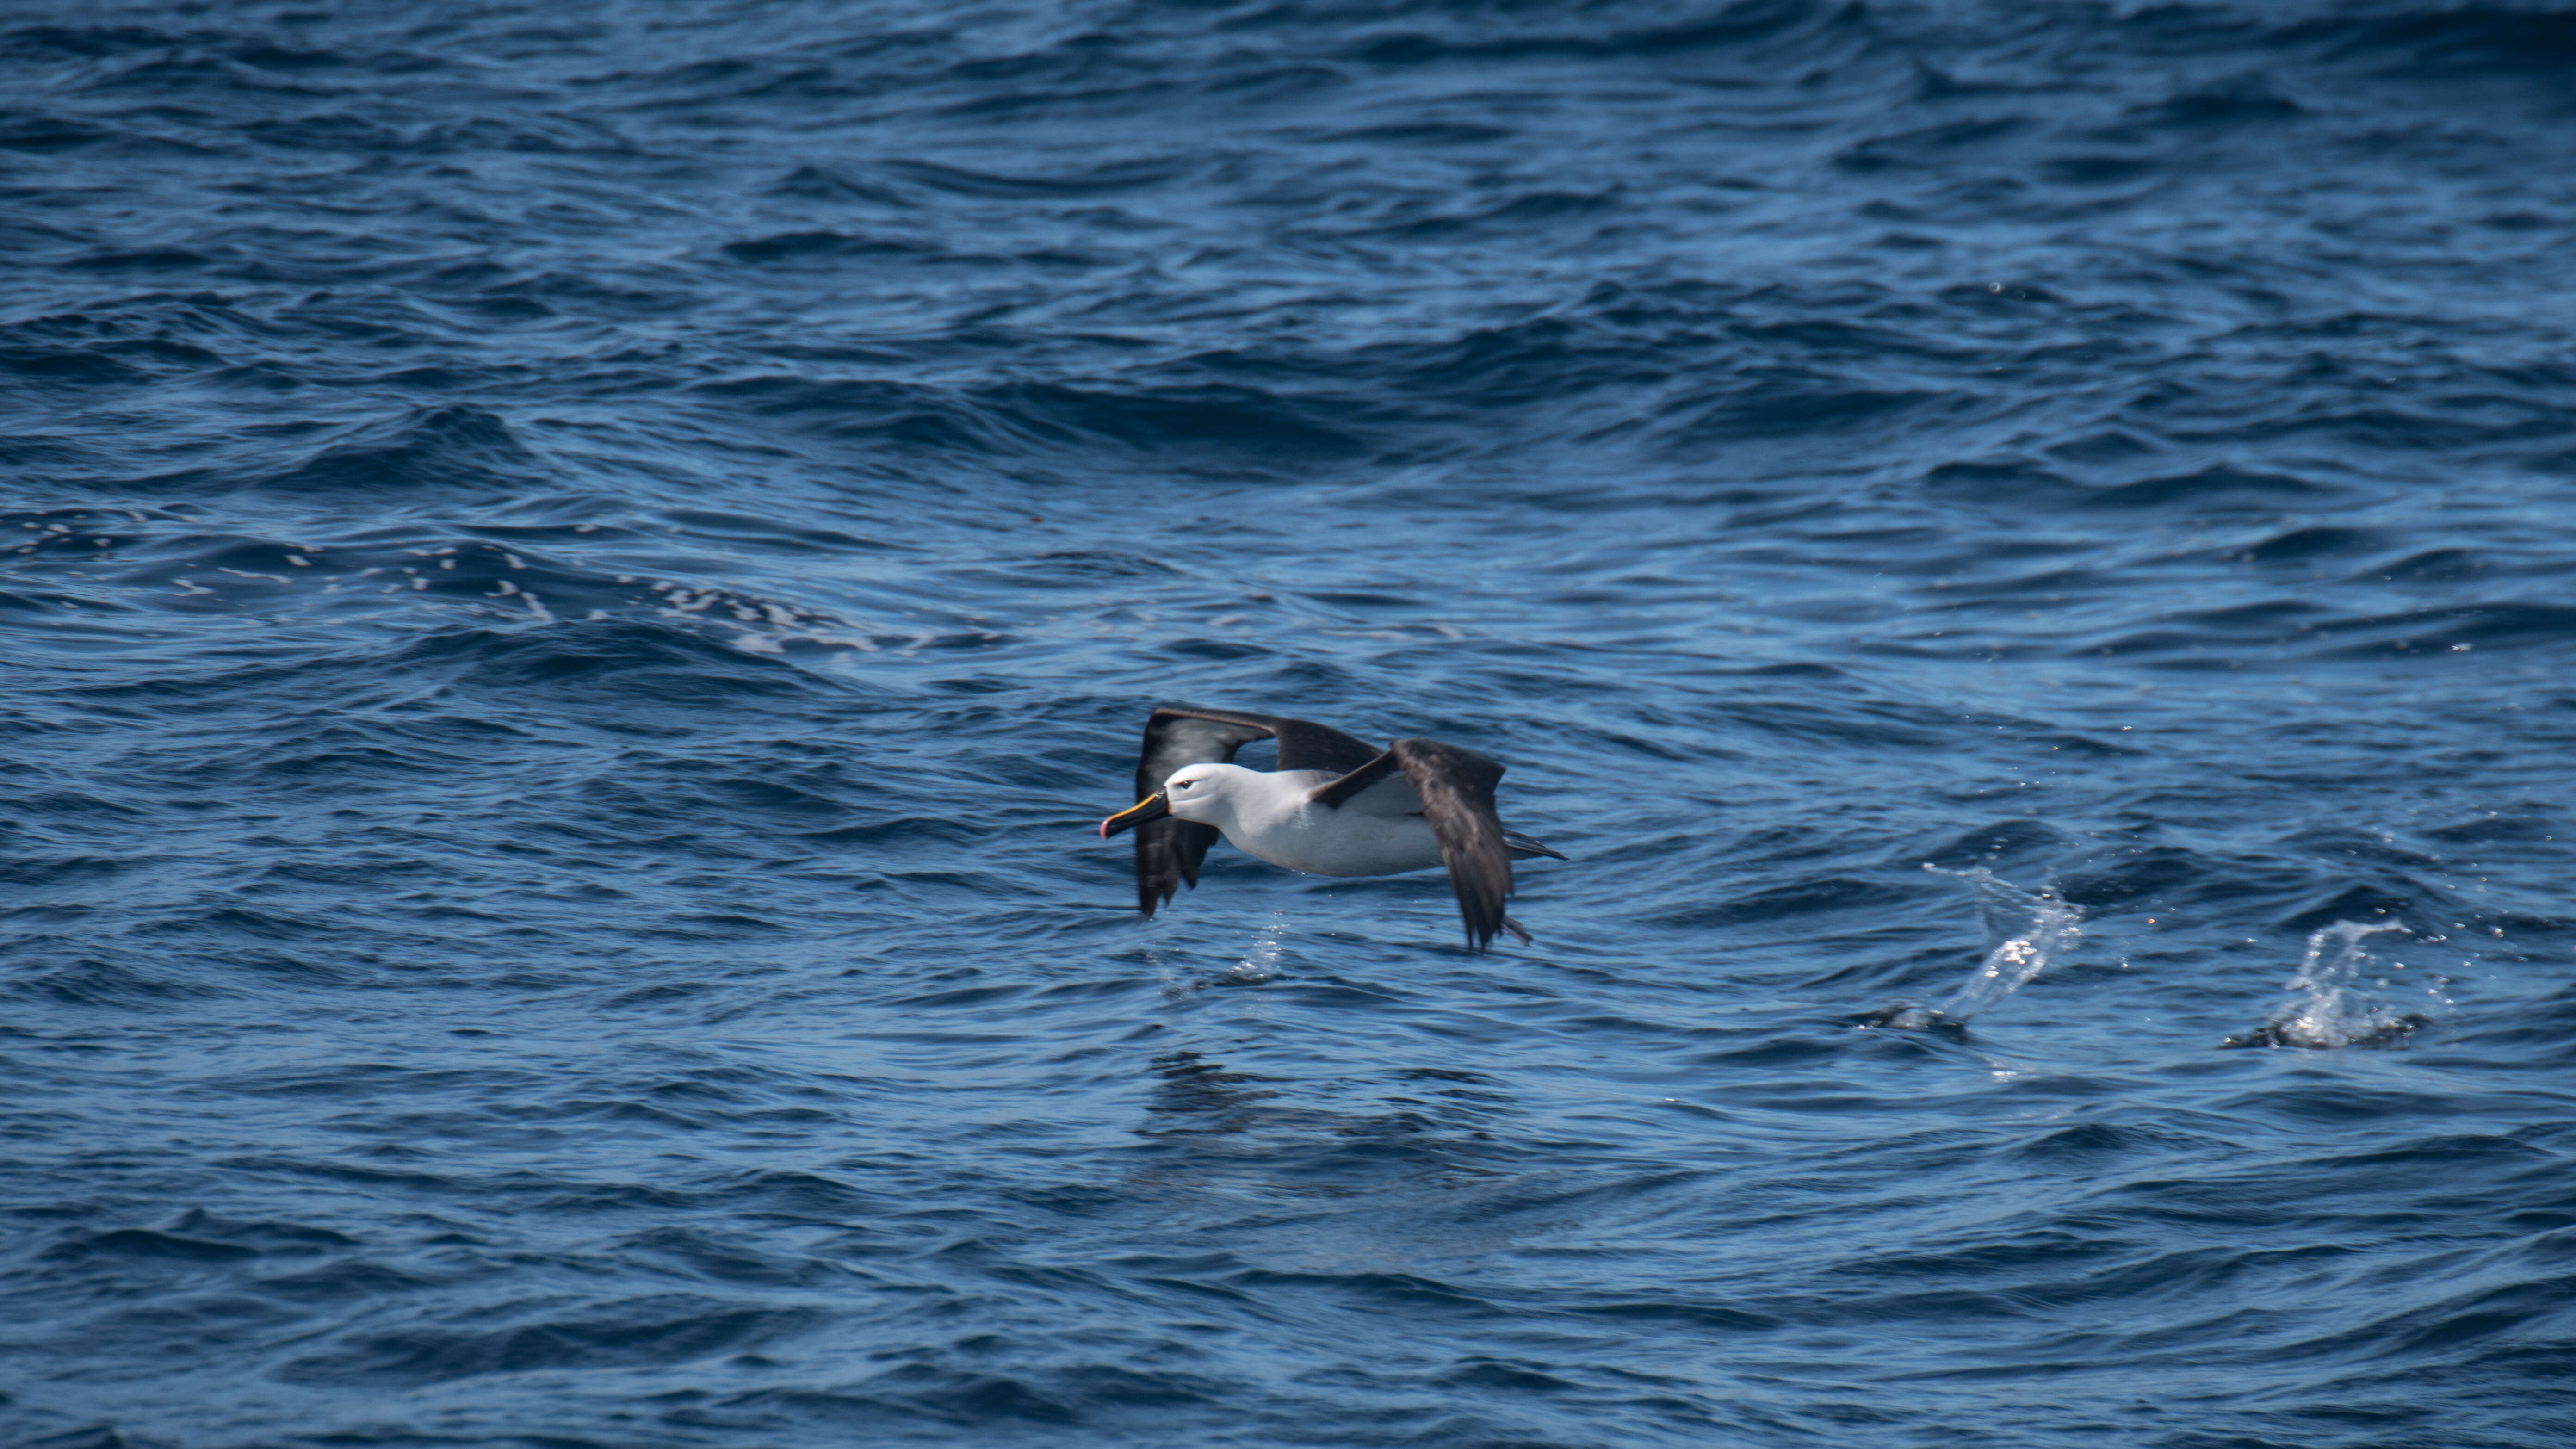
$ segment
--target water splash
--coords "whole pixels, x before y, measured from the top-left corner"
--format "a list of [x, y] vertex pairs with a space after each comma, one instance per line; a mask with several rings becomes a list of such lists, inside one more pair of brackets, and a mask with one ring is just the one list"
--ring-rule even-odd
[[[2284, 1002], [2261, 1028], [2224, 1039], [2222, 1047], [2293, 1047], [2318, 1049], [2386, 1043], [2403, 1038], [2429, 1019], [2424, 1013], [2400, 1013], [2367, 997], [2359, 986], [2365, 968], [2376, 962], [2363, 943], [2374, 934], [2405, 931], [2395, 923], [2369, 924], [2340, 920], [2309, 934], [2301, 967], [2284, 988], [2297, 994]], [[2391, 962], [2391, 969], [2404, 970], [2403, 963]], [[2384, 987], [2389, 982], [2380, 977], [2374, 984]]]
[[1286, 930], [1287, 912], [1275, 912], [1267, 927], [1259, 932], [1244, 958], [1216, 980], [1217, 985], [1248, 985], [1265, 983], [1277, 977], [1281, 951], [1281, 942]]
[[2080, 939], [2081, 910], [2044, 887], [2036, 893], [2019, 889], [1980, 866], [1951, 871], [1926, 863], [1924, 870], [1966, 881], [1975, 892], [1981, 924], [1991, 947], [1969, 978], [1935, 1007], [1898, 1002], [1858, 1019], [1857, 1024], [1915, 1030], [1963, 1026], [1970, 1018], [1993, 1007], [2034, 978], [2053, 960], [2061, 958]]

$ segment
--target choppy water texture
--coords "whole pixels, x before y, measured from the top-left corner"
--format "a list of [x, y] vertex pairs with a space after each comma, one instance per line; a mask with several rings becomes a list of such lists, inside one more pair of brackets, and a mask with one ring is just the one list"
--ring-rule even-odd
[[[899, 1445], [2543, 1447], [2576, 1437], [2576, 859], [2576, 316], [2576, 12], [2507, 4], [1245, 3], [9, 6], [0, 12], [0, 561], [5, 1149], [0, 1149], [0, 1440], [50, 1449]], [[1532, 947], [1468, 955], [1441, 879], [1308, 880], [1232, 856], [1150, 926], [1098, 818], [1124, 805], [1145, 710], [1168, 700], [1306, 714], [1376, 738], [1429, 734], [1506, 761], [1505, 817], [1574, 857], [1522, 869]]]

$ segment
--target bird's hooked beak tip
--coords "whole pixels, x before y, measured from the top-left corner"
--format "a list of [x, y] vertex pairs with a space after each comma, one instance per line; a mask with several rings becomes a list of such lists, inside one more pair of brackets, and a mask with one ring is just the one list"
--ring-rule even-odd
[[1165, 792], [1157, 792], [1129, 809], [1104, 820], [1099, 827], [1100, 837], [1106, 839], [1129, 828], [1170, 815], [1168, 796]]

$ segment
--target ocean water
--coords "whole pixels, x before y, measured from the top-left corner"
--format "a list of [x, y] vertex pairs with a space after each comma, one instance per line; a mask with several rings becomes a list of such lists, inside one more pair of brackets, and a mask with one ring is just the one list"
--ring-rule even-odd
[[[2576, 9], [2496, 0], [948, 3], [18, 3], [0, 18], [0, 1442], [32, 1449], [716, 1449], [859, 1445], [2539, 1449], [2576, 1430], [2576, 430]], [[1537, 944], [1469, 954], [1444, 880], [1294, 877], [1219, 847], [1199, 888], [1140, 923], [1118, 811], [1146, 711], [1168, 701], [1267, 711], [1474, 747], [1505, 763], [1504, 818], [1572, 857], [1524, 864], [1513, 910]]]

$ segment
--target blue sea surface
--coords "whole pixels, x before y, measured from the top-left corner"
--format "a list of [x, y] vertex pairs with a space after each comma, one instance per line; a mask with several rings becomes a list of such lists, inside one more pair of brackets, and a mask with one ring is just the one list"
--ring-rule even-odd
[[[2576, 8], [2515, 0], [1139, 0], [3, 4], [0, 41], [0, 1442], [18, 1449], [791, 1449], [827, 1445], [2544, 1449], [2576, 1440]], [[1504, 762], [1503, 818], [1572, 857], [1522, 863], [1513, 911], [1537, 943], [1470, 953], [1445, 879], [1292, 876], [1219, 846], [1197, 888], [1140, 922], [1127, 844], [1094, 828], [1126, 805], [1145, 713], [1182, 701], [1461, 744]]]

